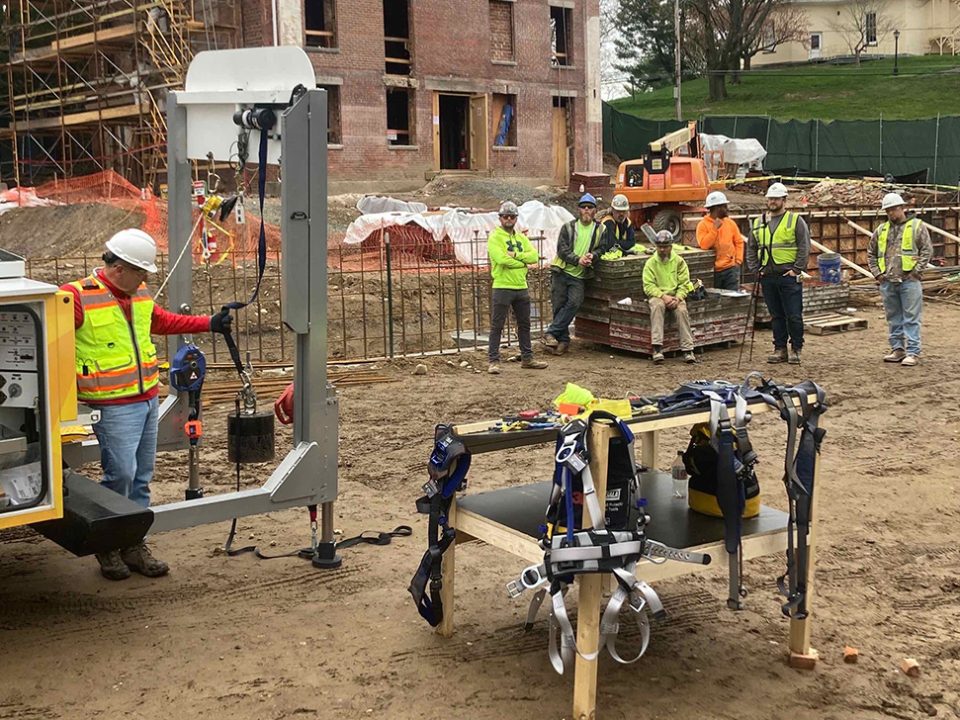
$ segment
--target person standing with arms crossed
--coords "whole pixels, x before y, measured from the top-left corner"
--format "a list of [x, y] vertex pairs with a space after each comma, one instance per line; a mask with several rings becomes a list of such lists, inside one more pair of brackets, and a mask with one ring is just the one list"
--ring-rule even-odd
[[[768, 211], [753, 221], [747, 249], [747, 270], [752, 273], [757, 272], [766, 304], [772, 318], [774, 352], [766, 358], [769, 364], [781, 363], [800, 364], [801, 352], [804, 342], [802, 273], [807, 268], [810, 246], [809, 230], [804, 220], [796, 213], [785, 210], [786, 188], [782, 183], [776, 182], [770, 185], [766, 194]], [[788, 339], [791, 348], [788, 356]]]
[[609, 249], [609, 241], [603, 226], [595, 220], [597, 205], [596, 198], [587, 192], [580, 199], [578, 205], [579, 218], [563, 225], [560, 231], [557, 244], [557, 255], [551, 264], [551, 295], [553, 318], [542, 339], [547, 351], [561, 356], [568, 350], [570, 341], [569, 328], [584, 300], [585, 280], [593, 277], [593, 261]]
[[492, 326], [489, 334], [488, 355], [488, 374], [497, 375], [501, 373], [500, 358], [500, 341], [508, 313], [512, 308], [517, 327], [518, 341], [520, 347], [521, 367], [525, 369], [546, 369], [547, 363], [534, 359], [532, 347], [530, 319], [530, 299], [527, 282], [528, 265], [537, 263], [539, 255], [526, 236], [515, 229], [519, 211], [515, 203], [507, 201], [501, 204], [499, 211], [500, 227], [494, 229], [488, 236], [488, 252], [492, 279]]
[[727, 199], [723, 192], [713, 191], [707, 197], [704, 204], [709, 213], [699, 222], [696, 231], [697, 243], [702, 250], [715, 250], [714, 277], [714, 288], [739, 291], [741, 267], [744, 259], [744, 242], [739, 227], [729, 216]]

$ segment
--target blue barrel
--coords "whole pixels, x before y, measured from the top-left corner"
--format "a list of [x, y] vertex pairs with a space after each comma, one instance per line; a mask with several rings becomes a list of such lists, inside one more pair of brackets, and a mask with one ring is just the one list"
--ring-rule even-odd
[[821, 282], [838, 284], [842, 281], [841, 274], [841, 259], [839, 253], [821, 253], [818, 257], [818, 265]]

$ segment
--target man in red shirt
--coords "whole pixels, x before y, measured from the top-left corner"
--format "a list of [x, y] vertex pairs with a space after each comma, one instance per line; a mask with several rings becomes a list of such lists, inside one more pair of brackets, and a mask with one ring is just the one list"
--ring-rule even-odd
[[[154, 472], [157, 437], [159, 375], [156, 350], [150, 334], [168, 335], [207, 332], [229, 333], [232, 319], [226, 308], [214, 316], [194, 316], [171, 313], [155, 305], [144, 281], [155, 271], [156, 246], [154, 240], [142, 230], [128, 229], [119, 232], [108, 240], [103, 258], [105, 265], [84, 279], [61, 286], [74, 295], [76, 361], [78, 400], [100, 411], [101, 419], [93, 427], [99, 442], [103, 473], [102, 484], [147, 508], [150, 502], [150, 483]], [[143, 542], [136, 546], [97, 555], [102, 574], [110, 580], [127, 579], [132, 569], [148, 577], [158, 577], [168, 573], [169, 565], [153, 557]]]

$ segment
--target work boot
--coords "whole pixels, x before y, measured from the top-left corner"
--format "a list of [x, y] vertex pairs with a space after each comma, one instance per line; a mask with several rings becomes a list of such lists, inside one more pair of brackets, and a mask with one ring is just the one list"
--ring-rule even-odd
[[141, 542], [139, 545], [123, 550], [120, 553], [123, 562], [131, 569], [147, 577], [153, 578], [163, 576], [169, 572], [169, 566], [164, 562], [154, 558], [145, 543]]
[[552, 348], [556, 348], [559, 343], [557, 339], [551, 335], [546, 332], [541, 339], [541, 342], [546, 346]]
[[774, 352], [767, 356], [766, 362], [769, 364], [776, 364], [783, 363], [788, 361], [787, 348], [775, 348]]
[[801, 365], [801, 359], [800, 350], [791, 349], [789, 356], [788, 363], [790, 364], [797, 365]]
[[904, 349], [900, 348], [892, 349], [892, 352], [882, 358], [884, 362], [895, 363], [899, 363], [903, 361], [906, 357], [906, 353]]
[[655, 349], [655, 350], [651, 358], [654, 364], [662, 364], [664, 361], [664, 355], [660, 349]]
[[523, 359], [521, 363], [521, 367], [525, 369], [547, 369], [547, 362], [537, 360], [533, 358], [529, 358], [527, 359]]
[[491, 362], [488, 366], [487, 373], [493, 375], [498, 375], [501, 373], [501, 369], [499, 363], [495, 362]]
[[112, 580], [122, 580], [130, 577], [131, 573], [129, 569], [121, 557], [121, 553], [117, 550], [113, 550], [105, 553], [99, 553], [95, 555], [100, 565], [101, 574], [106, 578]]
[[693, 351], [686, 351], [683, 356], [684, 362], [688, 364], [694, 364], [698, 362], [698, 359]]
[[564, 342], [559, 342], [555, 350], [555, 355], [562, 355], [568, 352], [570, 343], [567, 341], [562, 341]]
[[903, 359], [900, 364], [903, 366], [911, 367], [919, 364], [920, 360], [918, 356], [911, 354], [907, 354]]

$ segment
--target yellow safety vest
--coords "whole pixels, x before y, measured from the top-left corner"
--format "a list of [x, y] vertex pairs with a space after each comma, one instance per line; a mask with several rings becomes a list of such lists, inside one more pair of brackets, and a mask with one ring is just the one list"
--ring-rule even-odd
[[[786, 212], [772, 236], [767, 225], [761, 216], [755, 219], [753, 225], [753, 235], [757, 242], [759, 250], [766, 249], [775, 265], [785, 265], [794, 263], [797, 258], [796, 226], [798, 215], [792, 212]], [[763, 253], [757, 253], [762, 257]]]
[[[914, 226], [918, 222], [915, 218], [906, 222], [901, 239], [901, 267], [903, 272], [910, 272], [917, 266], [917, 256], [914, 241]], [[889, 221], [882, 224], [878, 233], [878, 266], [881, 272], [886, 272], [886, 263], [885, 256], [890, 225]]]
[[117, 300], [112, 293], [94, 274], [82, 280], [71, 283], [78, 291], [84, 315], [83, 323], [75, 333], [78, 400], [92, 403], [141, 395], [157, 385], [159, 373], [156, 348], [151, 340], [150, 333], [154, 303], [144, 283], [131, 298], [131, 321], [127, 320]]

